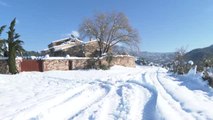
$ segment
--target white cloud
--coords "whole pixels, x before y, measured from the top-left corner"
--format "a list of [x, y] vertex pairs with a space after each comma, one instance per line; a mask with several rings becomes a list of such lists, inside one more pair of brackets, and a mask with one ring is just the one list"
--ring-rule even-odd
[[0, 1], [0, 6], [8, 7], [10, 6], [6, 3], [2, 1]]

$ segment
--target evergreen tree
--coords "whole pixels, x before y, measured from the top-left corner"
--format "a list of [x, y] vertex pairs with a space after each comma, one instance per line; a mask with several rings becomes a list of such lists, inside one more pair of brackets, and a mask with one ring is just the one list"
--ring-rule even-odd
[[24, 42], [19, 39], [20, 35], [17, 33], [15, 31], [16, 17], [11, 23], [9, 29], [8, 33], [7, 31], [8, 35], [8, 39], [5, 41], [8, 46], [8, 58], [9, 72], [12, 74], [16, 74], [18, 72], [16, 66], [16, 62], [15, 60], [17, 51], [19, 53], [20, 53], [24, 50], [22, 46], [23, 43]]

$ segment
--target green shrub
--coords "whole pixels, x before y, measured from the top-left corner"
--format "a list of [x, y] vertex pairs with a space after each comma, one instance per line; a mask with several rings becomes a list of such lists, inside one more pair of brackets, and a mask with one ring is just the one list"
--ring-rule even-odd
[[205, 71], [204, 70], [203, 77], [202, 76], [203, 80], [208, 81], [209, 84], [212, 88], [213, 86], [213, 77], [209, 75], [209, 73]]
[[105, 70], [109, 70], [110, 68], [110, 66], [108, 65], [101, 64], [99, 67], [100, 69]]
[[88, 59], [87, 62], [86, 70], [87, 69], [97, 69], [97, 64], [96, 66], [97, 59], [96, 61], [93, 57], [92, 59]]

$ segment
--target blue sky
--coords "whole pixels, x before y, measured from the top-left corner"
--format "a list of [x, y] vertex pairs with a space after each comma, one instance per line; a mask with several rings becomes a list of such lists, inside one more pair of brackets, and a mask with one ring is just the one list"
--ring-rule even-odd
[[[182, 46], [187, 47], [188, 51], [195, 48], [205, 47], [213, 44], [213, 0], [0, 0], [0, 26], [4, 24], [9, 25], [10, 21], [15, 17], [17, 18], [17, 25], [16, 29], [19, 34], [21, 34], [21, 39], [25, 42], [24, 47], [27, 50], [32, 50], [39, 51], [45, 49], [50, 42], [62, 38], [73, 31], [78, 30], [79, 25], [83, 20], [85, 18], [92, 17], [95, 13], [102, 12], [109, 12], [116, 11], [125, 13], [128, 17], [132, 26], [138, 30], [142, 39], [140, 47], [142, 51], [161, 52], [173, 52], [177, 48]], [[6, 37], [6, 34], [2, 35]]]

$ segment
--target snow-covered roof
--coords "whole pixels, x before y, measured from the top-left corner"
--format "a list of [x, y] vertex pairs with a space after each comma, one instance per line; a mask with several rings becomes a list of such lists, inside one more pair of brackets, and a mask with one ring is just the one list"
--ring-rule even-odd
[[44, 60], [72, 60], [75, 59], [73, 60], [78, 59], [92, 59], [88, 57], [45, 57], [41, 59]]
[[64, 38], [53, 41], [51, 42], [54, 43], [59, 42], [70, 39], [73, 40], [79, 41], [80, 42], [84, 42], [82, 41], [77, 38], [73, 38], [67, 37], [68, 38]]
[[53, 43], [60, 42], [68, 39], [70, 38], [64, 38], [60, 39], [53, 41], [51, 42]]
[[[55, 49], [53, 50], [56, 51], [63, 50], [77, 45], [79, 44], [74, 44], [76, 40], [77, 41], [80, 42], [82, 44], [88, 44], [93, 42], [97, 42], [98, 40], [97, 39], [93, 39], [89, 41], [85, 42], [82, 41], [77, 38], [72, 37], [70, 38], [65, 38], [53, 41], [51, 42], [54, 43], [61, 42], [66, 40], [70, 40], [65, 42], [64, 42], [59, 45], [55, 45], [46, 49], [42, 50], [45, 51], [47, 51], [51, 49]], [[106, 43], [105, 41], [104, 43]]]
[[48, 48], [50, 49], [54, 49], [54, 51], [57, 51], [66, 49], [77, 45], [73, 42], [69, 41], [64, 43], [63, 43], [60, 45], [55, 46]]
[[[95, 39], [93, 39], [91, 40], [83, 43], [86, 44], [93, 42], [97, 42], [99, 40]], [[103, 43], [106, 43], [104, 40]]]
[[74, 46], [76, 45], [70, 45], [72, 44], [68, 45], [65, 44], [61, 45], [52, 47], [54, 50], [55, 51], [63, 50]]
[[93, 42], [97, 42], [99, 40], [93, 39], [91, 40], [83, 43], [85, 44]]

